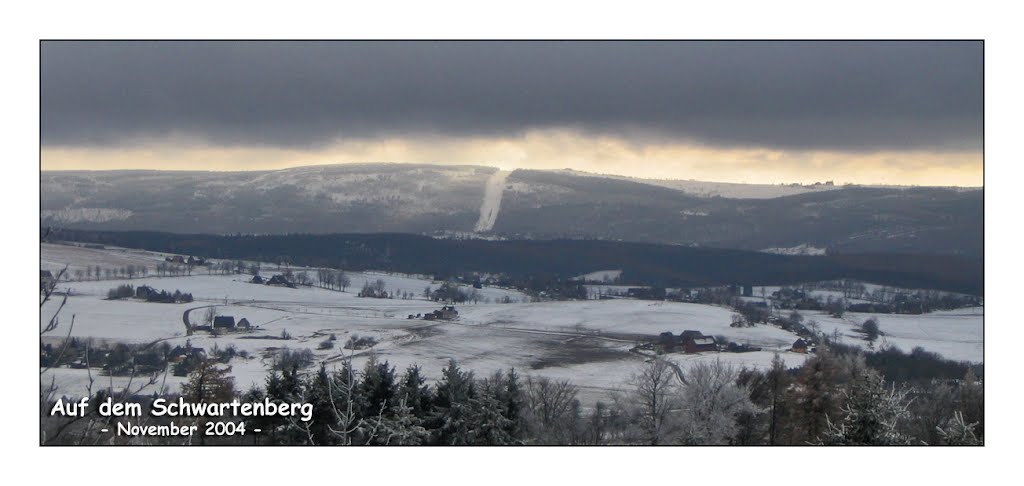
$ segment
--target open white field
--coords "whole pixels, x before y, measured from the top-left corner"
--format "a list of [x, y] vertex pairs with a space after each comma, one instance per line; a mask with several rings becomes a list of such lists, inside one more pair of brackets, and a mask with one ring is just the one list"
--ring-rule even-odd
[[[73, 336], [101, 341], [137, 343], [166, 342], [172, 346], [186, 343], [208, 350], [231, 346], [250, 355], [248, 359], [237, 357], [230, 362], [238, 390], [263, 383], [279, 348], [308, 349], [330, 368], [338, 365], [343, 355], [351, 355], [359, 368], [372, 354], [401, 370], [410, 365], [421, 365], [426, 376], [436, 380], [449, 359], [456, 359], [462, 367], [483, 376], [500, 369], [515, 368], [520, 374], [572, 380], [579, 388], [585, 407], [624, 387], [646, 357], [630, 351], [639, 340], [667, 331], [677, 334], [690, 329], [763, 348], [762, 352], [665, 355], [683, 368], [701, 360], [719, 359], [737, 366], [767, 368], [777, 351], [789, 366], [799, 366], [807, 356], [786, 351], [797, 337], [776, 327], [731, 328], [732, 310], [718, 306], [623, 299], [562, 302], [528, 303], [525, 295], [513, 290], [484, 287], [480, 303], [457, 306], [461, 316], [455, 322], [407, 319], [408, 315], [433, 311], [441, 305], [418, 297], [426, 287], [440, 284], [418, 276], [350, 272], [352, 284], [346, 292], [313, 288], [290, 288], [251, 284], [247, 275], [204, 275], [60, 283], [59, 290], [72, 292], [61, 315], [61, 327], [46, 339], [57, 339], [67, 333], [74, 315]], [[878, 316], [885, 341], [906, 351], [918, 345], [952, 359], [982, 361], [982, 309], [917, 316]], [[169, 304], [105, 300], [108, 289], [124, 282], [192, 293], [193, 303]], [[189, 322], [199, 325], [207, 308], [213, 306], [217, 314], [249, 319], [254, 331], [213, 336], [200, 332], [188, 337], [182, 314], [190, 308]], [[119, 250], [66, 249], [57, 245], [45, 245], [43, 260], [52, 262], [75, 258], [99, 258], [72, 264], [89, 265], [124, 257]], [[48, 384], [52, 378], [62, 394], [84, 394], [89, 383], [88, 371], [62, 368], [48, 371], [40, 380]], [[864, 343], [853, 328], [869, 316], [850, 314], [842, 320], [815, 313], [809, 314], [827, 333], [837, 328], [846, 343]], [[355, 296], [364, 282], [383, 279], [388, 292], [412, 292], [415, 299], [369, 299]], [[341, 347], [352, 336], [373, 337], [378, 343], [370, 349], [352, 352]], [[128, 379], [106, 377], [93, 370], [94, 386], [122, 388]], [[58, 298], [42, 308], [40, 326], [44, 325], [58, 305]], [[333, 349], [320, 350], [318, 346], [333, 333], [337, 337]], [[174, 391], [182, 379], [167, 375], [165, 385]], [[495, 303], [508, 296], [512, 304]], [[277, 339], [286, 331], [291, 339]]]
[[802, 312], [806, 319], [815, 321], [826, 334], [838, 334], [843, 344], [854, 345], [867, 349], [869, 344], [856, 329], [866, 320], [872, 317], [876, 319], [883, 334], [875, 344], [876, 349], [882, 346], [894, 346], [905, 352], [910, 352], [913, 348], [918, 346], [952, 360], [976, 362], [984, 362], [984, 309], [980, 307], [951, 311], [941, 311], [919, 315], [909, 315], [846, 313], [843, 318], [835, 318], [820, 312]]
[[794, 368], [802, 365], [809, 355], [787, 351], [762, 350], [754, 352], [740, 353], [714, 353], [676, 354], [666, 355], [666, 358], [684, 369], [696, 363], [714, 361], [719, 359], [724, 362], [738, 368], [743, 367], [761, 369], [770, 368], [775, 355], [778, 354], [788, 368]]
[[73, 276], [76, 270], [85, 270], [86, 266], [99, 266], [103, 268], [118, 268], [130, 265], [147, 267], [150, 272], [154, 272], [157, 265], [165, 260], [166, 254], [141, 250], [118, 248], [95, 249], [67, 244], [42, 243], [41, 248], [41, 254], [40, 269], [55, 272], [67, 266], [68, 270], [68, 276]]
[[657, 335], [666, 331], [678, 334], [686, 330], [697, 330], [706, 335], [723, 336], [735, 342], [773, 348], [788, 348], [796, 338], [793, 334], [771, 326], [758, 326], [751, 328], [730, 328], [732, 311], [725, 307], [697, 304], [617, 299], [588, 301], [535, 303], [507, 306], [476, 306], [465, 309], [461, 321], [489, 327], [569, 332], [594, 333], [612, 335]]

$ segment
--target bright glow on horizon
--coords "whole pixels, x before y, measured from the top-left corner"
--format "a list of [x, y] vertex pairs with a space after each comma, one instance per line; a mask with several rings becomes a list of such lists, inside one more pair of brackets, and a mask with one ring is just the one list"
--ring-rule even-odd
[[41, 170], [116, 170], [120, 169], [237, 171], [270, 170], [312, 165], [359, 163], [413, 163], [492, 166], [504, 169], [571, 169], [594, 173], [656, 179], [675, 179], [758, 184], [805, 183], [832, 180], [836, 183], [977, 187], [983, 185], [983, 154], [979, 151], [926, 151], [920, 150], [865, 152], [801, 151], [760, 148], [722, 148], [682, 141], [633, 142], [623, 138], [588, 134], [572, 130], [531, 130], [520, 136], [498, 137], [469, 137], [421, 136], [341, 140], [324, 147], [307, 149], [251, 146], [214, 146], [193, 140], [169, 139], [128, 146], [96, 148], [62, 147], [43, 147], [41, 157]]

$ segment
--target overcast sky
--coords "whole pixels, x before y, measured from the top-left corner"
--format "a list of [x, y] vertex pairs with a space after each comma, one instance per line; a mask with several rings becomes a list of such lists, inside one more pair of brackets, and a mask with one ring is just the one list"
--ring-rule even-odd
[[506, 168], [564, 168], [647, 177], [777, 183], [832, 179], [845, 182], [962, 185], [982, 184], [983, 47], [981, 42], [43, 42], [41, 60], [43, 169], [135, 168], [236, 170], [276, 168], [321, 163], [374, 162], [422, 162], [494, 165]]

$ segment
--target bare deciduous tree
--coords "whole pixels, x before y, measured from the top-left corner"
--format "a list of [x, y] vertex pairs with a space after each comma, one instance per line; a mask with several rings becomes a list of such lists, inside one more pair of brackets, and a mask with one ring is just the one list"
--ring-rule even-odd
[[542, 443], [569, 443], [568, 439], [572, 434], [576, 421], [579, 417], [574, 415], [578, 408], [578, 388], [567, 380], [556, 381], [545, 377], [537, 377], [527, 376], [525, 381], [526, 415], [528, 427], [532, 429], [533, 435]]
[[644, 432], [646, 441], [653, 445], [664, 443], [669, 440], [675, 431], [675, 422], [670, 415], [677, 405], [678, 385], [678, 379], [672, 367], [661, 359], [653, 359], [642, 367], [632, 378], [630, 383], [633, 387], [632, 397], [640, 413], [640, 425]]
[[717, 359], [713, 362], [699, 362], [690, 367], [685, 374], [686, 385], [682, 392], [683, 438], [686, 443], [695, 444], [727, 444], [737, 431], [736, 416], [743, 412], [759, 412], [758, 408], [751, 402], [749, 390], [737, 384], [739, 373], [733, 366], [725, 364]]

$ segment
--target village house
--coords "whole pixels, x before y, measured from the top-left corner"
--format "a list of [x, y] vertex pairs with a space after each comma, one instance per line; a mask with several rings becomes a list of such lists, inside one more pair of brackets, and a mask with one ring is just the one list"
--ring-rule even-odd
[[185, 347], [178, 345], [170, 351], [168, 358], [173, 363], [180, 363], [191, 356], [201, 359], [207, 357], [204, 348], [192, 347]]
[[428, 313], [423, 316], [423, 320], [452, 320], [458, 317], [458, 312], [453, 306], [447, 305], [438, 310]]
[[259, 275], [255, 275], [250, 281], [250, 283], [259, 284], [263, 284], [265, 283], [265, 279], [264, 279]]
[[791, 351], [794, 352], [806, 354], [808, 351], [808, 342], [801, 338], [795, 341], [791, 347]]
[[441, 318], [448, 320], [456, 318], [458, 315], [458, 311], [455, 310], [454, 306], [444, 306], [441, 310]]
[[215, 329], [221, 328], [228, 329], [234, 329], [236, 326], [235, 320], [233, 316], [217, 316], [214, 318], [213, 327]]
[[151, 287], [143, 285], [136, 288], [136, 292], [135, 297], [140, 299], [144, 299], [148, 300], [150, 296], [159, 293]]
[[184, 264], [185, 262], [185, 258], [179, 255], [175, 255], [177, 256], [170, 257], [166, 257], [165, 260], [166, 262], [173, 263]]
[[[718, 346], [714, 337], [702, 335], [702, 332], [695, 330], [686, 330], [680, 334], [676, 342], [681, 345], [687, 354], [692, 354], [700, 352], [714, 351], [718, 351]], [[662, 333], [660, 339], [667, 339], [666, 333]]]
[[251, 325], [247, 318], [241, 318], [237, 323], [237, 327], [239, 328], [243, 328], [247, 329], [251, 327]]
[[628, 288], [626, 293], [627, 297], [643, 300], [664, 300], [666, 297], [666, 289], [661, 287], [634, 287], [632, 288]]
[[704, 337], [701, 331], [693, 330], [686, 330], [680, 334], [679, 339], [679, 343], [684, 343], [691, 338], [697, 338]]
[[688, 354], [692, 354], [700, 352], [718, 351], [718, 347], [714, 337], [710, 336], [704, 336], [702, 337], [692, 337], [685, 342], [685, 352]]
[[295, 284], [291, 282], [284, 276], [279, 274], [271, 277], [266, 283], [267, 285], [282, 286], [291, 288], [295, 288]]

